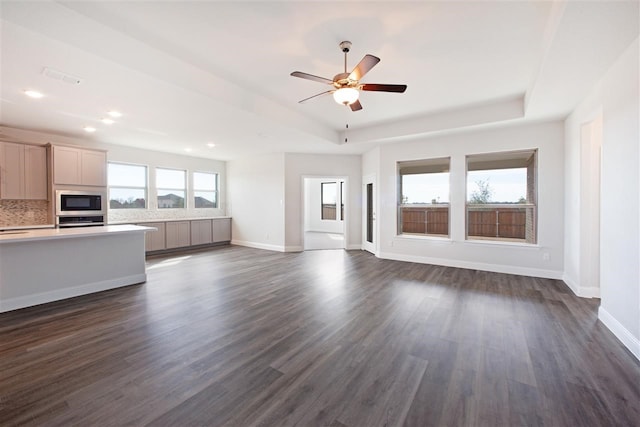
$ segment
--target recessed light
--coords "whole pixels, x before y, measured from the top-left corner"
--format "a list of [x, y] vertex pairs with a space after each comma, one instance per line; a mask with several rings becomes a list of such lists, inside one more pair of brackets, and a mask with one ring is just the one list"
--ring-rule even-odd
[[25, 95], [26, 95], [32, 98], [37, 99], [44, 97], [44, 96], [45, 95], [40, 92], [33, 90], [26, 90], [24, 91]]
[[207, 143], [207, 146], [211, 148], [215, 147], [217, 145], [213, 143]]
[[192, 148], [185, 148], [184, 151], [189, 152], [193, 151], [192, 150]]
[[120, 111], [111, 110], [113, 111], [109, 111], [107, 114], [112, 117], [117, 118], [122, 116], [122, 113], [118, 112]]
[[108, 118], [102, 118], [101, 121], [105, 124], [110, 125], [116, 122], [112, 119]]
[[83, 128], [86, 132], [91, 133], [92, 133], [96, 131], [96, 128], [89, 126], [87, 126]]

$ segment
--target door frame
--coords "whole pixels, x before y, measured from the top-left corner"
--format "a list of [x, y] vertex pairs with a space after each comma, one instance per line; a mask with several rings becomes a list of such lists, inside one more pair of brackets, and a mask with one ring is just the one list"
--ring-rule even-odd
[[[306, 196], [307, 198], [305, 182], [308, 179], [325, 179], [329, 181], [344, 181], [344, 187], [348, 198], [344, 198], [344, 209], [343, 232], [343, 245], [342, 249], [344, 250], [348, 249], [349, 223], [349, 176], [329, 175], [331, 174], [322, 175], [301, 175], [301, 195], [302, 193], [301, 202], [302, 206], [301, 209], [302, 216], [301, 221], [301, 235], [302, 251], [305, 251], [305, 221], [307, 213], [306, 202]], [[337, 205], [339, 205], [340, 200], [337, 200]]]
[[[369, 252], [377, 256], [378, 254], [378, 240], [377, 213], [377, 192], [376, 174], [371, 174], [362, 177], [362, 244], [361, 249]], [[371, 204], [372, 210], [372, 223], [371, 227], [372, 238], [372, 242], [367, 241], [368, 213], [368, 198], [367, 187], [370, 183], [372, 186]]]

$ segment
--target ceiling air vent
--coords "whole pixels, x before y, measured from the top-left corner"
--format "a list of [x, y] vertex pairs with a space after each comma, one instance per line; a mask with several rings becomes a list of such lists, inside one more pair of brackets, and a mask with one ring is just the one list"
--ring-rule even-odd
[[70, 84], [76, 85], [81, 83], [82, 79], [73, 75], [66, 73], [47, 67], [43, 68], [43, 74], [48, 77], [57, 80]]

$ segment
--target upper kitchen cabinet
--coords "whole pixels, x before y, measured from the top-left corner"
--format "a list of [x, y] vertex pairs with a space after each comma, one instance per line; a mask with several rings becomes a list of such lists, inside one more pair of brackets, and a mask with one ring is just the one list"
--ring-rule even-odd
[[107, 185], [106, 174], [107, 166], [106, 151], [90, 150], [80, 148], [64, 146], [53, 146], [53, 176], [54, 184], [59, 185], [72, 185], [95, 186], [105, 187]]
[[47, 175], [46, 147], [16, 143], [4, 142], [0, 142], [0, 199], [20, 199], [45, 200], [48, 198]]

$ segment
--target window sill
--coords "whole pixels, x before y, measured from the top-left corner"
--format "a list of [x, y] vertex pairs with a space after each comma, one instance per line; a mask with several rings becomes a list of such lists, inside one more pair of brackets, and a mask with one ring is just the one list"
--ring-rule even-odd
[[452, 243], [451, 238], [447, 236], [429, 235], [424, 235], [403, 234], [394, 236], [394, 240], [402, 241], [403, 240], [412, 241], [410, 240], [421, 241], [430, 241], [442, 243]]
[[467, 239], [462, 243], [481, 246], [504, 246], [524, 248], [529, 249], [540, 250], [541, 246], [537, 244], [532, 244], [523, 242], [505, 241], [495, 240]]

